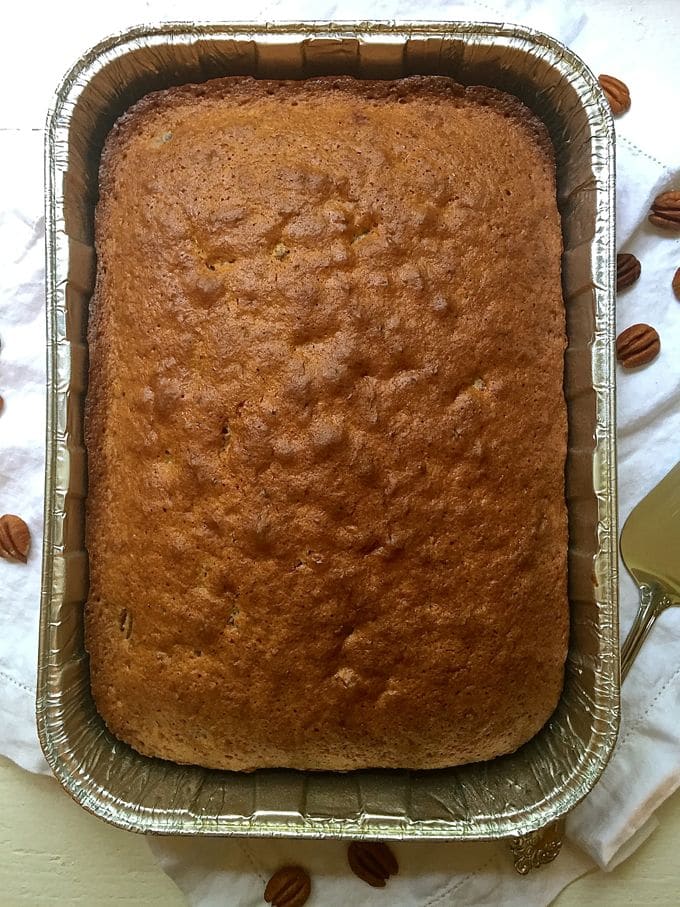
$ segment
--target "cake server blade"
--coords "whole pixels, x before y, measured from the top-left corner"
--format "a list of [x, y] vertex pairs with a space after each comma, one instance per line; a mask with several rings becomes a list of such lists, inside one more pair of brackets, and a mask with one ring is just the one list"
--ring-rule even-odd
[[626, 566], [640, 589], [640, 604], [635, 619], [622, 648], [621, 657], [621, 679], [625, 678], [640, 648], [660, 613], [670, 606], [680, 605], [680, 461], [666, 476], [631, 512], [623, 528], [620, 543], [621, 553]]

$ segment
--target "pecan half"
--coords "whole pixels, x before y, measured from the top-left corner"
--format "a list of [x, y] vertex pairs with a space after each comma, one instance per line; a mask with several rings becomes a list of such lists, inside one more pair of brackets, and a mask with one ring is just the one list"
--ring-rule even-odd
[[631, 105], [631, 99], [629, 90], [626, 84], [620, 80], [610, 75], [602, 74], [597, 78], [603, 90], [611, 108], [613, 114], [618, 115], [627, 111]]
[[651, 211], [648, 218], [651, 223], [664, 230], [680, 232], [680, 191], [676, 190], [672, 190], [660, 194], [656, 197], [651, 207]]
[[353, 873], [373, 887], [385, 887], [387, 879], [392, 875], [398, 873], [398, 863], [391, 849], [385, 844], [381, 842], [352, 842], [348, 849], [348, 861]]
[[677, 299], [680, 300], [680, 267], [676, 271], [672, 281], [672, 287], [674, 292]]
[[279, 869], [270, 879], [265, 889], [264, 896], [265, 901], [276, 907], [301, 907], [308, 900], [311, 890], [311, 884], [310, 877], [304, 869], [298, 866], [286, 866]]
[[634, 254], [628, 253], [617, 254], [617, 292], [630, 286], [639, 279], [641, 272], [641, 264]]
[[6, 514], [0, 517], [0, 557], [26, 563], [30, 545], [30, 532], [24, 520], [14, 514]]
[[641, 323], [631, 326], [622, 332], [616, 340], [616, 353], [619, 363], [626, 368], [634, 368], [651, 362], [660, 351], [660, 339], [656, 330], [649, 325]]

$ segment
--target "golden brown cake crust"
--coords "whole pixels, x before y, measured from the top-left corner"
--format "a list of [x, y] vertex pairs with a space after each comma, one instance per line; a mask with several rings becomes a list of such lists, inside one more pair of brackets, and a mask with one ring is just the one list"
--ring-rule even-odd
[[560, 282], [561, 239], [552, 153], [545, 129], [517, 100], [485, 88], [464, 89], [443, 77], [414, 77], [389, 83], [333, 78], [288, 83], [231, 78], [156, 93], [140, 101], [112, 130], [104, 150], [96, 225], [98, 275], [89, 328], [91, 367], [86, 419], [90, 483], [87, 505], [87, 538], [91, 575], [86, 628], [95, 703], [112, 731], [143, 753], [227, 770], [274, 766], [342, 770], [368, 766], [428, 768], [486, 759], [516, 749], [546, 723], [560, 696], [567, 640], [565, 460], [566, 410], [562, 387], [565, 328]]

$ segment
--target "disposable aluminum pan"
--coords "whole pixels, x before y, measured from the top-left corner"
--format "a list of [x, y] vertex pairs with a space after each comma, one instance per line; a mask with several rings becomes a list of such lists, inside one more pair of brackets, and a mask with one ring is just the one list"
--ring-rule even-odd
[[[37, 711], [39, 734], [48, 762], [67, 791], [87, 809], [123, 828], [158, 833], [323, 837], [487, 839], [526, 834], [547, 825], [572, 808], [594, 786], [613, 748], [619, 719], [614, 390], [613, 365], [614, 311], [614, 135], [610, 113], [594, 77], [579, 59], [552, 38], [523, 28], [491, 24], [308, 24], [267, 26], [173, 25], [139, 28], [106, 40], [76, 63], [59, 89], [48, 119], [46, 146], [48, 401], [45, 527]], [[567, 484], [570, 529], [569, 576], [572, 628], [564, 693], [554, 717], [536, 738], [512, 755], [481, 764], [434, 771], [362, 771], [345, 773], [262, 770], [250, 774], [210, 771], [143, 757], [109, 734], [92, 703], [83, 637], [83, 607], [88, 591], [88, 560], [84, 545], [84, 501], [87, 491], [82, 409], [87, 382], [86, 325], [95, 272], [93, 222], [99, 158], [104, 138], [118, 116], [145, 93], [173, 85], [225, 75], [295, 78], [334, 73], [389, 79], [411, 74], [445, 74], [467, 84], [488, 84], [517, 95], [547, 123], [556, 151], [564, 243], [563, 277], [569, 336], [565, 384], [569, 413]]]

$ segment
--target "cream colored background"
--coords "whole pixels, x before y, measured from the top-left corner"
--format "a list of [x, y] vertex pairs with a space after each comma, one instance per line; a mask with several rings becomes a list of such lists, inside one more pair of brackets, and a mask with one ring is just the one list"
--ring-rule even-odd
[[[109, 827], [74, 804], [51, 779], [28, 775], [0, 757], [0, 907], [51, 907], [55, 905], [94, 905], [101, 907], [132, 905], [176, 907], [186, 904], [183, 896], [155, 864], [143, 838]], [[680, 790], [657, 812], [661, 827], [631, 858], [611, 873], [594, 872], [574, 883], [555, 900], [557, 907], [633, 905], [680, 905]], [[649, 81], [668, 89], [670, 82], [677, 103], [677, 75], [680, 40], [680, 0], [594, 0], [584, 3], [590, 19], [601, 20], [603, 39], [602, 60], [588, 62], [608, 72], [607, 58], [614, 56], [617, 29], [634, 29], [639, 39], [640, 55], [655, 62]], [[679, 157], [676, 128], [660, 131], [658, 155]], [[674, 61], [655, 53], [662, 35], [664, 47], [674, 48]], [[669, 111], [669, 121], [676, 116], [677, 108]], [[39, 14], [40, 3], [31, 3]], [[225, 891], [225, 905], [231, 904]], [[143, 19], [143, 3], [138, 17]], [[620, 68], [615, 72], [625, 78]]]

